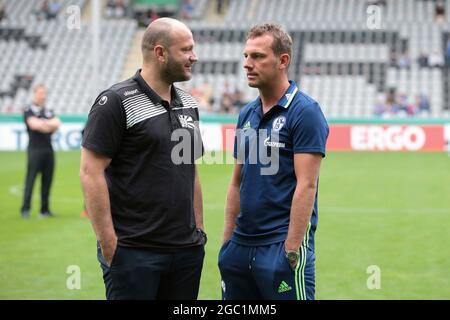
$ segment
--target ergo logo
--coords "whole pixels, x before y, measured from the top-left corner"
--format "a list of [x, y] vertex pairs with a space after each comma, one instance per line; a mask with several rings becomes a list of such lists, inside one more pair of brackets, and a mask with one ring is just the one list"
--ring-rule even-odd
[[420, 150], [424, 147], [426, 140], [426, 135], [423, 129], [417, 126], [391, 126], [387, 127], [379, 126], [353, 126], [351, 129], [351, 146], [353, 150], [376, 150], [397, 151], [401, 150], [414, 151]]

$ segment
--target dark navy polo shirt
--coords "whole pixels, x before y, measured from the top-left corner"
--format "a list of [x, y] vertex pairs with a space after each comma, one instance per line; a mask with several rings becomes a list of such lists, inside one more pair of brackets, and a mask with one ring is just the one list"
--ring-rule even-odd
[[34, 130], [33, 130], [28, 126], [27, 119], [32, 116], [42, 119], [51, 119], [55, 116], [53, 111], [45, 108], [36, 106], [35, 105], [31, 105], [24, 110], [24, 119], [27, 131], [29, 135], [28, 151], [43, 151], [53, 151], [51, 140], [52, 133], [46, 133]]
[[[325, 156], [326, 143], [329, 132], [328, 124], [317, 102], [299, 90], [295, 82], [290, 81], [290, 86], [275, 106], [263, 115], [261, 101], [259, 97], [244, 107], [239, 114], [234, 149], [234, 157], [242, 163], [240, 191], [240, 210], [233, 235], [232, 240], [243, 245], [266, 245], [286, 240], [287, 235], [292, 201], [297, 182], [294, 169], [294, 153], [319, 153]], [[312, 215], [304, 241], [304, 245], [314, 249], [314, 235], [317, 225], [318, 214], [317, 193], [316, 194]]]

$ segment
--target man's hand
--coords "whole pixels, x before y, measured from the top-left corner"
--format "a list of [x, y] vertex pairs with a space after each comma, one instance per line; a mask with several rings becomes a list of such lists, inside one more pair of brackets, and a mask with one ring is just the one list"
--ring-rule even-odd
[[286, 239], [284, 246], [285, 251], [297, 251], [298, 253], [300, 246], [300, 244], [294, 241], [292, 242], [289, 241], [289, 239]]
[[102, 254], [108, 266], [109, 267], [110, 267], [114, 256], [117, 249], [117, 238], [114, 238], [109, 241], [101, 242], [100, 241], [100, 245], [102, 253]]
[[300, 256], [300, 254], [298, 250], [286, 250], [285, 248], [285, 256], [292, 270], [295, 270], [299, 262]]
[[197, 231], [200, 233], [204, 240], [204, 244], [206, 245], [207, 241], [207, 235], [205, 231], [204, 232], [204, 228], [197, 228]]
[[55, 117], [50, 119], [47, 119], [39, 118], [35, 116], [29, 116], [26, 121], [31, 130], [32, 130], [44, 133], [52, 133], [56, 131], [59, 127], [61, 123], [59, 119], [60, 118]]
[[292, 270], [295, 270], [296, 267], [298, 262], [298, 257], [300, 256], [297, 256], [297, 259], [294, 260], [295, 255], [291, 254], [289, 256], [289, 253], [294, 253], [292, 252], [299, 253], [300, 249], [300, 245], [299, 245], [295, 243], [290, 244], [288, 240], [289, 239], [287, 239], [284, 244], [284, 252], [287, 259], [290, 265]]

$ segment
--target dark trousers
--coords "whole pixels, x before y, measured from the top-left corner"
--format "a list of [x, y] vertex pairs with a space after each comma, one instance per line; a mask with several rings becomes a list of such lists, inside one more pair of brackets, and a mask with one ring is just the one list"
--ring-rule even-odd
[[186, 248], [175, 252], [168, 252], [164, 253], [142, 248], [132, 248], [118, 245], [110, 266], [107, 265], [101, 251], [99, 244], [97, 244], [97, 257], [100, 263], [102, 269], [106, 292], [106, 298], [109, 300], [126, 300], [130, 299], [137, 300], [196, 300], [198, 295], [201, 274], [205, 252], [203, 245]]
[[41, 173], [41, 212], [45, 212], [49, 211], [49, 195], [53, 177], [55, 163], [53, 150], [29, 150], [27, 154], [27, 171], [26, 175], [24, 196], [23, 200], [22, 211], [30, 210], [33, 187], [38, 173]]
[[284, 242], [275, 243], [270, 245], [266, 245], [253, 247], [240, 245], [232, 241], [227, 241], [220, 250], [218, 264], [222, 280], [222, 298], [225, 300], [314, 300], [315, 292], [315, 254], [311, 249], [304, 247], [300, 247], [300, 259], [294, 271], [285, 257]]

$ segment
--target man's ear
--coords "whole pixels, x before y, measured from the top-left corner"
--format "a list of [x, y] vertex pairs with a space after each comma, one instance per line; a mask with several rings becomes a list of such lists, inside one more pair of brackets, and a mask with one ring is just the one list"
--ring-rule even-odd
[[166, 60], [165, 51], [166, 51], [164, 47], [160, 45], [156, 45], [154, 48], [154, 53], [157, 60], [158, 61], [163, 63], [167, 61]]
[[285, 54], [281, 54], [279, 58], [280, 65], [279, 66], [280, 70], [286, 70], [288, 67], [290, 63], [290, 57], [286, 52]]

